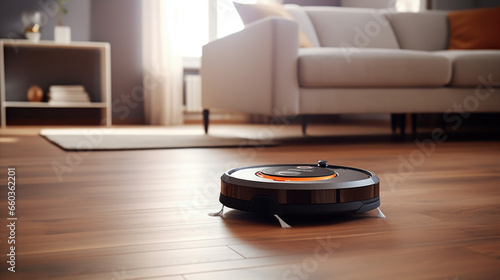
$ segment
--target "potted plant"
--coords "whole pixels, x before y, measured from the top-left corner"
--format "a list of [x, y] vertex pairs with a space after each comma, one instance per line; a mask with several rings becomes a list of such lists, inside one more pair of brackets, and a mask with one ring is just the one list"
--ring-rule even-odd
[[58, 8], [57, 16], [58, 22], [58, 23], [54, 30], [54, 38], [56, 43], [62, 43], [67, 44], [71, 42], [71, 30], [69, 26], [65, 26], [62, 19], [63, 14], [67, 14], [68, 12], [67, 8], [64, 6], [70, 1], [68, 0], [57, 0]]

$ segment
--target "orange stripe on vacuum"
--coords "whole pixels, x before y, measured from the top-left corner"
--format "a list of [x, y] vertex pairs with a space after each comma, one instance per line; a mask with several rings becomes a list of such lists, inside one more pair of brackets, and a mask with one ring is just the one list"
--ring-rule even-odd
[[255, 174], [259, 177], [276, 181], [316, 181], [330, 179], [336, 177], [336, 174], [328, 175], [329, 176], [313, 177], [288, 177], [274, 176], [263, 174], [262, 172], [258, 172]]

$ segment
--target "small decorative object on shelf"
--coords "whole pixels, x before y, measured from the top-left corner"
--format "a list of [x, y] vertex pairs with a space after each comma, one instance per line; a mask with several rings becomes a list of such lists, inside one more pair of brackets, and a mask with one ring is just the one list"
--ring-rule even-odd
[[71, 41], [71, 30], [69, 26], [56, 26], [54, 30], [54, 35], [55, 41], [56, 43], [69, 44]]
[[43, 91], [40, 87], [36, 85], [32, 85], [28, 90], [27, 93], [27, 97], [28, 101], [33, 102], [41, 102], [43, 99], [44, 95]]
[[39, 42], [41, 35], [40, 31], [40, 27], [38, 24], [34, 24], [34, 25], [25, 29], [25, 35], [27, 39], [33, 42]]
[[71, 28], [68, 26], [64, 26], [62, 19], [62, 15], [68, 13], [68, 10], [63, 6], [70, 0], [57, 0], [58, 6], [58, 24], [59, 25], [55, 26], [54, 33], [54, 39], [56, 43], [69, 44], [71, 41]]
[[32, 42], [36, 42], [35, 43], [39, 42], [41, 35], [40, 31], [42, 24], [42, 17], [41, 12], [38, 11], [34, 12], [23, 12], [21, 16], [22, 21], [25, 29], [25, 34], [26, 38]]
[[84, 102], [89, 103], [90, 99], [83, 85], [54, 85], [50, 87], [48, 95], [48, 100], [49, 104], [59, 104], [63, 103], [67, 104]]

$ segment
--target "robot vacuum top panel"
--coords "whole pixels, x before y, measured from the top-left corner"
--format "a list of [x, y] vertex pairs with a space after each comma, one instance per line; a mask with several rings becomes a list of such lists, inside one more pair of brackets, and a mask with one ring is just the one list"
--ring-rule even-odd
[[257, 188], [274, 189], [302, 190], [319, 189], [335, 189], [354, 188], [372, 185], [379, 183], [378, 177], [372, 172], [365, 170], [356, 168], [341, 166], [328, 166], [326, 162], [323, 166], [321, 163], [317, 165], [303, 164], [271, 165], [254, 166], [232, 169], [223, 174], [221, 180], [226, 183], [241, 186]]

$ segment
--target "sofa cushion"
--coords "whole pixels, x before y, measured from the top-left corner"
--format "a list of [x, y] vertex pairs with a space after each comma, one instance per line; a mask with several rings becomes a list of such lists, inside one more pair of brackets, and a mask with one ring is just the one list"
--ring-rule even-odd
[[309, 17], [302, 7], [298, 5], [294, 4], [287, 4], [283, 6], [293, 18], [299, 25], [300, 29], [310, 41], [313, 47], [320, 47], [320, 45], [316, 32], [312, 23]]
[[494, 8], [478, 9], [462, 11], [454, 11], [449, 13], [448, 16], [450, 27], [449, 49], [500, 49], [500, 37], [498, 33], [500, 29], [500, 7]]
[[313, 24], [320, 42], [321, 47], [346, 47], [371, 48], [388, 48], [395, 49], [399, 48], [397, 40], [390, 24], [386, 17], [381, 10], [338, 7], [304, 7]]
[[[432, 53], [448, 58], [452, 63], [452, 78], [449, 86], [462, 87], [476, 87], [482, 83], [480, 76], [492, 83], [498, 85], [500, 81], [500, 51], [496, 50], [448, 50], [444, 51], [437, 51]], [[488, 79], [491, 74], [491, 81]]]
[[430, 87], [443, 86], [449, 83], [451, 75], [451, 62], [446, 58], [429, 52], [406, 50], [376, 49], [356, 49], [351, 53], [345, 53], [349, 49], [339, 48], [310, 48], [299, 50], [299, 82], [301, 87]]
[[391, 24], [399, 43], [399, 46], [403, 49], [419, 50], [428, 51], [443, 50], [448, 48], [448, 27], [447, 12], [441, 11], [427, 11], [429, 12], [409, 13], [401, 13], [387, 14], [390, 20]]

